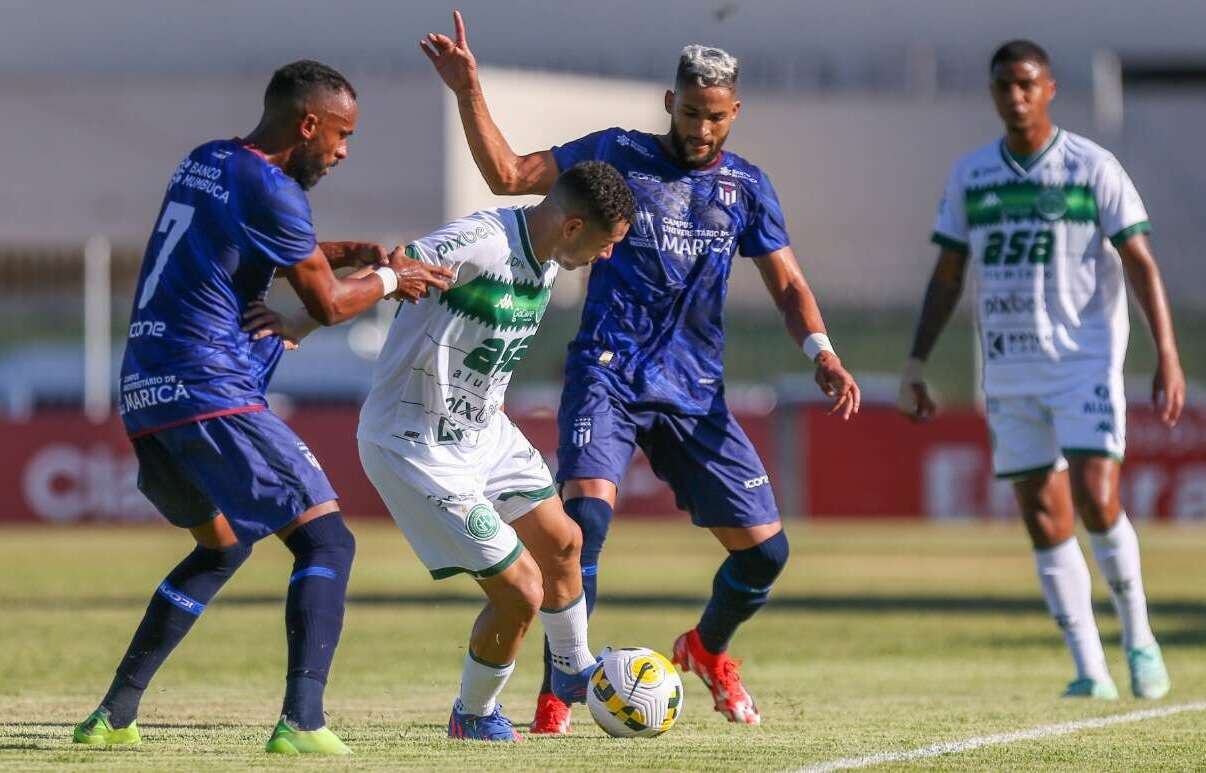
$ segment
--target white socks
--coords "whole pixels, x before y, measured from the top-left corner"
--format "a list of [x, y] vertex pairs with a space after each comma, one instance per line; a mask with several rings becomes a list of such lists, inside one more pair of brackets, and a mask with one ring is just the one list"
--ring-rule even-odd
[[1034, 551], [1037, 570], [1048, 609], [1063, 631], [1065, 640], [1075, 662], [1078, 678], [1100, 681], [1111, 681], [1106, 665], [1104, 652], [1093, 615], [1091, 599], [1091, 582], [1087, 564], [1076, 539], [1072, 537], [1060, 545], [1047, 549]]
[[514, 662], [501, 667], [485, 663], [475, 658], [470, 649], [465, 658], [460, 690], [459, 701], [463, 711], [479, 716], [486, 716], [493, 712], [499, 695], [513, 671], [515, 666]]
[[552, 664], [564, 673], [577, 674], [596, 662], [588, 647], [587, 622], [587, 610], [584, 593], [568, 606], [558, 610], [540, 609], [539, 616], [549, 642]]
[[1093, 554], [1102, 573], [1110, 586], [1113, 603], [1121, 623], [1123, 647], [1128, 650], [1148, 646], [1156, 642], [1148, 620], [1147, 604], [1141, 574], [1139, 547], [1136, 533], [1125, 513], [1121, 513], [1115, 525], [1105, 533], [1090, 533]]

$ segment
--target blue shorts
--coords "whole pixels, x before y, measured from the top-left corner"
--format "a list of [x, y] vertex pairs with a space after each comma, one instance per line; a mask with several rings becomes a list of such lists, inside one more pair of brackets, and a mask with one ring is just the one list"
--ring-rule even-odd
[[162, 430], [132, 440], [139, 463], [138, 488], [170, 523], [181, 528], [192, 528], [206, 523], [220, 513], [224, 514], [242, 543], [251, 544], [278, 531], [312, 506], [336, 499], [335, 493], [311, 451], [280, 418], [268, 410], [212, 418]]
[[617, 400], [602, 382], [585, 379], [564, 390], [559, 411], [558, 482], [595, 478], [610, 480], [619, 487], [637, 445], [645, 453], [656, 476], [670, 485], [679, 508], [689, 512], [695, 525], [703, 527], [747, 527], [779, 521], [779, 515], [766, 470], [749, 439], [727, 408], [700, 416], [680, 414], [660, 407], [626, 405]]

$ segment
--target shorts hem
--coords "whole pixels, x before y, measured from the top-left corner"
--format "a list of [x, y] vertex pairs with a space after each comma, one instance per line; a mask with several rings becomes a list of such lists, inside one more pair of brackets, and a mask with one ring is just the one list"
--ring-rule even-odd
[[783, 522], [781, 516], [776, 510], [773, 517], [747, 520], [735, 519], [731, 514], [720, 517], [704, 517], [691, 514], [692, 525], [702, 528], [749, 528]]
[[428, 571], [434, 580], [445, 579], [462, 573], [470, 575], [476, 579], [484, 579], [498, 575], [511, 566], [520, 556], [524, 550], [523, 543], [518, 543], [515, 547], [505, 558], [491, 566], [481, 570], [473, 570], [462, 567], [446, 567]]
[[1057, 462], [1053, 461], [1051, 463], [1031, 468], [1027, 468], [1013, 471], [999, 472], [995, 472], [995, 478], [1003, 480], [1015, 480], [1049, 472], [1056, 468]]
[[1109, 458], [1121, 464], [1124, 460], [1124, 456], [1116, 452], [1105, 449], [1095, 448], [1073, 447], [1061, 448], [1061, 452], [1066, 456], [1070, 455]]
[[498, 501], [502, 502], [515, 497], [521, 497], [532, 502], [540, 502], [548, 499], [556, 495], [556, 489], [554, 485], [550, 485], [542, 488], [530, 491], [515, 491], [503, 493], [498, 497]]

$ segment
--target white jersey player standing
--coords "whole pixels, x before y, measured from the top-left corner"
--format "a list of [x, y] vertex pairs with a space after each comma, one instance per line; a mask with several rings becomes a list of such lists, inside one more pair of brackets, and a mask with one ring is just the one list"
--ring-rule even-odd
[[976, 279], [975, 312], [983, 360], [983, 380], [996, 475], [1012, 480], [1032, 543], [1042, 590], [1075, 661], [1077, 675], [1064, 692], [1069, 697], [1117, 698], [1093, 615], [1089, 570], [1074, 533], [1074, 509], [1085, 523], [1098, 567], [1108, 582], [1120, 621], [1135, 697], [1163, 698], [1171, 684], [1149, 622], [1136, 533], [1119, 502], [1119, 471], [1125, 448], [1125, 404], [1122, 370], [1129, 330], [1124, 276], [1130, 280], [1156, 342], [1160, 362], [1153, 384], [1153, 403], [1164, 423], [1174, 425], [1184, 404], [1185, 385], [1162, 281], [1146, 237], [1149, 219], [1135, 187], [1114, 156], [1091, 141], [1053, 126], [1047, 112], [1056, 90], [1046, 53], [1031, 41], [1011, 41], [996, 51], [990, 63], [992, 97], [1006, 128], [1005, 137], [958, 160], [943, 196], [933, 238], [940, 250], [901, 387], [901, 409], [915, 419], [926, 420], [936, 411], [923, 379], [923, 364], [958, 300], [968, 266]]
[[479, 583], [489, 600], [473, 626], [458, 697], [448, 723], [451, 738], [513, 741], [517, 736], [496, 699], [510, 675], [523, 636], [538, 611], [555, 658], [554, 687], [564, 701], [584, 701], [587, 675], [596, 663], [587, 646], [587, 619], [579, 563], [581, 530], [564, 512], [543, 459], [502, 410], [503, 396], [514, 369], [525, 354], [543, 314], [558, 267], [575, 269], [610, 256], [613, 246], [627, 235], [634, 200], [622, 177], [607, 163], [587, 162], [573, 166], [560, 176], [547, 198], [535, 206], [485, 210], [450, 223], [407, 246], [411, 258], [455, 270], [453, 286], [410, 307], [401, 306], [389, 330], [360, 419], [357, 438], [363, 467], [413, 548], [435, 580], [465, 572]]

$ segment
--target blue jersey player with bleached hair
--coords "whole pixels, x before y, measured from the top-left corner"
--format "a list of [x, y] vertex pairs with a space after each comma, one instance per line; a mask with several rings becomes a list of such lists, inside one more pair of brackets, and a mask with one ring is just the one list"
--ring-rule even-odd
[[[256, 310], [277, 270], [284, 273], [316, 322], [329, 325], [348, 319], [388, 296], [417, 301], [431, 287], [446, 289], [450, 273], [365, 242], [317, 242], [306, 191], [346, 156], [358, 116], [355, 90], [341, 74], [317, 62], [301, 60], [277, 70], [266, 89], [262, 120], [246, 138], [210, 141], [189, 152], [172, 175], [146, 250], [137, 286], [120, 383], [120, 413], [139, 461], [138, 487], [170, 523], [190, 531], [197, 545], [159, 584], [99, 707], [74, 730], [74, 742], [108, 746], [140, 743], [135, 717], [149, 681], [220, 589], [250, 555], [253, 543], [274, 533], [295, 556], [284, 611], [289, 661], [282, 715], [267, 745], [268, 752], [347, 754], [349, 749], [325, 725], [322, 694], [343, 623], [344, 600], [356, 542], [341, 517], [335, 493], [310, 449], [267, 406], [264, 392], [285, 346], [280, 337], [252, 338]], [[333, 268], [362, 266], [348, 278], [336, 278]]]
[[[817, 384], [834, 401], [832, 411], [845, 419], [858, 411], [860, 391], [832, 349], [817, 303], [794, 257], [775, 190], [761, 169], [722, 148], [742, 103], [737, 99], [738, 60], [720, 49], [694, 45], [682, 49], [673, 89], [664, 94], [670, 129], [663, 135], [611, 128], [550, 149], [520, 156], [512, 150], [489, 114], [460, 13], [454, 13], [455, 38], [431, 33], [419, 44], [455, 96], [472, 155], [492, 191], [498, 194], [546, 193], [561, 171], [584, 159], [606, 161], [621, 170], [634, 194], [637, 212], [627, 238], [616, 246], [612, 259], [592, 269], [579, 333], [569, 348], [559, 422], [558, 476], [566, 511], [583, 528], [582, 569], [589, 608], [594, 606], [598, 561], [622, 479], [637, 446], [698, 526], [709, 528], [729, 554], [716, 573], [711, 597], [697, 626], [678, 638], [673, 649], [675, 663], [698, 674], [711, 691], [716, 709], [733, 723], [758, 724], [762, 718], [726, 649], [738, 626], [762, 607], [789, 554], [765, 467], [725, 403], [723, 384], [723, 303], [734, 254], [753, 259], [796, 344], [815, 362]], [[547, 674], [531, 731], [541, 733], [568, 733], [570, 709], [549, 692]]]

